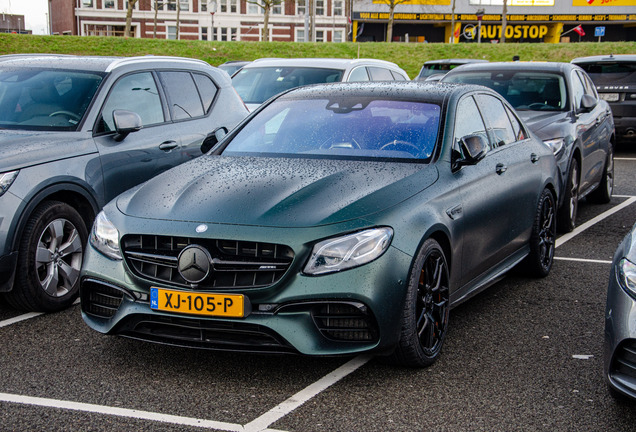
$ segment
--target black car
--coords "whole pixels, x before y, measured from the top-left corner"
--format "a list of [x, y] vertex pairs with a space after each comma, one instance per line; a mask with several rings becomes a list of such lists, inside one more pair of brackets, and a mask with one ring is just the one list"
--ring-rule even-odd
[[531, 275], [543, 277], [550, 271], [555, 245], [556, 163], [550, 149], [526, 129], [511, 107], [496, 93], [484, 87], [403, 82], [327, 84], [297, 88], [271, 99], [219, 143], [209, 154], [175, 168], [123, 194], [106, 206], [96, 219], [81, 277], [81, 303], [84, 320], [95, 330], [155, 342], [201, 348], [320, 355], [342, 355], [369, 351], [391, 353], [396, 364], [425, 367], [437, 359], [446, 336], [450, 309], [492, 284], [516, 264], [523, 263]]
[[597, 91], [600, 97], [608, 102], [612, 110], [616, 131], [617, 139], [624, 142], [636, 140], [636, 55], [610, 55], [608, 56], [594, 56], [577, 58], [571, 61], [586, 71], [596, 86]]
[[609, 203], [613, 191], [615, 130], [610, 108], [606, 101], [600, 99], [591, 80], [581, 68], [572, 64], [540, 62], [533, 63], [514, 62], [502, 63], [473, 64], [461, 66], [451, 71], [443, 78], [443, 82], [480, 84], [497, 91], [513, 106], [531, 130], [553, 149], [560, 171], [561, 194], [559, 204], [559, 230], [567, 232], [574, 230], [579, 200], [586, 196], [592, 201], [600, 203]]
[[87, 231], [100, 208], [118, 194], [170, 168], [201, 155], [201, 145], [217, 127], [232, 128], [247, 114], [247, 110], [232, 88], [228, 75], [204, 62], [193, 59], [149, 56], [128, 58], [39, 55], [11, 55], [0, 57], [0, 291], [9, 303], [20, 309], [50, 311], [66, 307], [76, 298], [79, 286], [79, 272], [87, 239]]

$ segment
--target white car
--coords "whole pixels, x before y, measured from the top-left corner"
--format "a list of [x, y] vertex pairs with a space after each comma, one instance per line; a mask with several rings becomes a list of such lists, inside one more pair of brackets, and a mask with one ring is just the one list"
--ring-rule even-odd
[[292, 59], [270, 58], [256, 60], [245, 66], [232, 77], [232, 84], [245, 103], [247, 107], [251, 111], [270, 98], [284, 91], [297, 87], [311, 84], [337, 82], [386, 81], [405, 81], [409, 80], [408, 74], [395, 63], [381, 60], [369, 59], [298, 58]]

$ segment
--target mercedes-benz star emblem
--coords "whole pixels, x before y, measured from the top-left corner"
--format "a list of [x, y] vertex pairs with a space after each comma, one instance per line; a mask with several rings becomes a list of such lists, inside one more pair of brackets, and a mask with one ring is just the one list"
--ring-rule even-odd
[[204, 280], [209, 275], [211, 267], [211, 257], [208, 251], [203, 247], [196, 245], [190, 245], [181, 251], [178, 258], [178, 270], [180, 275], [189, 283], [196, 284]]

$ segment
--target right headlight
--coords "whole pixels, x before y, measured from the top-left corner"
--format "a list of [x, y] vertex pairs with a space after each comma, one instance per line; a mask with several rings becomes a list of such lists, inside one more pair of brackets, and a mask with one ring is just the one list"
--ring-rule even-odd
[[110, 259], [121, 260], [122, 256], [119, 244], [119, 232], [112, 223], [108, 219], [102, 210], [97, 216], [94, 223], [89, 240], [91, 245], [97, 250]]
[[622, 258], [618, 264], [617, 272], [619, 281], [624, 289], [632, 296], [636, 297], [636, 265], [626, 258]]
[[14, 181], [17, 176], [19, 172], [19, 170], [15, 170], [17, 171], [6, 172], [4, 173], [0, 173], [0, 196], [2, 196], [9, 188]]

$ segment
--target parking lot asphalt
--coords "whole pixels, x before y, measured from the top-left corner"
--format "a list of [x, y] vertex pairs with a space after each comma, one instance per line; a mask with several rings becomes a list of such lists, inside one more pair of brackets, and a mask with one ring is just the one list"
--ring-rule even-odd
[[203, 430], [352, 431], [384, 430], [397, 431], [633, 431], [636, 424], [636, 403], [620, 403], [609, 397], [602, 372], [605, 299], [611, 259], [618, 244], [636, 220], [636, 150], [620, 146], [616, 155], [616, 193], [610, 204], [599, 206], [580, 203], [577, 231], [559, 239], [553, 271], [545, 279], [529, 279], [514, 271], [503, 280], [451, 312], [449, 333], [440, 360], [428, 369], [406, 369], [389, 366], [374, 358], [312, 358], [296, 356], [263, 356], [182, 349], [104, 336], [89, 329], [82, 321], [78, 305], [57, 314], [24, 314], [0, 302], [0, 430], [5, 431], [199, 431]]

